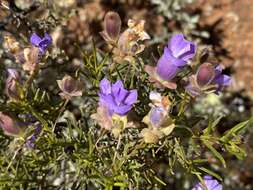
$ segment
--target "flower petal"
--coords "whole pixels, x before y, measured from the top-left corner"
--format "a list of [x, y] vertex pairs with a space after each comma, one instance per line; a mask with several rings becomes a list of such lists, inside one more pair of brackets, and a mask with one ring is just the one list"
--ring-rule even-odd
[[39, 46], [39, 42], [40, 43], [42, 39], [35, 33], [33, 33], [30, 38], [30, 42], [32, 45]]
[[125, 104], [130, 105], [134, 104], [137, 100], [138, 94], [137, 95], [137, 90], [130, 90], [129, 93], [124, 102]]
[[218, 85], [223, 86], [229, 86], [231, 83], [231, 77], [227, 75], [221, 74], [223, 75], [221, 75], [216, 78], [215, 77], [215, 81]]
[[[179, 67], [175, 65], [177, 64], [173, 64], [178, 62], [178, 59], [172, 58], [173, 59], [168, 59], [168, 58], [164, 53], [163, 55], [159, 60], [156, 69], [156, 73], [158, 74], [161, 79], [166, 80], [170, 80], [174, 78], [180, 69], [179, 68]], [[180, 59], [179, 62], [181, 62]]]
[[125, 88], [120, 88], [118, 93], [119, 94], [115, 95], [115, 101], [117, 105], [122, 105], [124, 101], [128, 95], [129, 94], [128, 90], [124, 89]]
[[118, 97], [116, 96], [119, 95], [121, 89], [124, 88], [122, 81], [118, 80], [118, 81], [115, 82], [117, 83], [112, 84], [112, 93], [114, 97]]
[[125, 115], [126, 115], [126, 113], [130, 111], [132, 107], [131, 105], [125, 105], [123, 106], [115, 106], [113, 109], [114, 112], [122, 116]]
[[172, 52], [171, 49], [170, 50], [167, 46], [166, 48], [165, 46], [163, 55], [165, 56], [164, 59], [173, 64], [176, 66], [181, 67], [186, 65], [188, 63], [182, 59], [175, 57]]
[[49, 46], [52, 44], [52, 39], [50, 35], [46, 33], [42, 40], [40, 41], [38, 45], [42, 54], [44, 54], [46, 50], [48, 47]]
[[172, 52], [172, 55], [177, 58], [181, 59], [185, 61], [187, 61], [193, 57], [196, 53], [196, 44], [195, 44], [192, 42], [185, 40], [184, 35], [180, 33], [181, 34], [177, 34], [173, 35], [169, 42], [169, 48]]
[[100, 86], [99, 84], [100, 89], [100, 93], [102, 93], [106, 95], [110, 94], [111, 92], [111, 85], [109, 80], [106, 79], [108, 78], [104, 78], [104, 79], [100, 81]]
[[161, 122], [163, 118], [164, 112], [167, 112], [161, 107], [155, 107], [151, 109], [150, 114], [150, 119], [151, 123], [155, 126], [158, 126]]

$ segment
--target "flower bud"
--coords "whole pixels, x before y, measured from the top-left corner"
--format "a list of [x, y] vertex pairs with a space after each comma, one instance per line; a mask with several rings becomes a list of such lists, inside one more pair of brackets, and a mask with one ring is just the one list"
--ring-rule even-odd
[[6, 115], [1, 112], [0, 113], [0, 126], [3, 130], [6, 135], [13, 136], [19, 136], [23, 132], [22, 130], [16, 121], [13, 120], [10, 116]]
[[60, 94], [63, 98], [67, 99], [71, 99], [71, 97], [80, 96], [82, 95], [82, 92], [79, 81], [78, 81], [74, 79], [70, 76], [66, 75], [62, 80], [57, 80], [58, 85], [62, 92]]
[[20, 94], [18, 88], [18, 82], [20, 78], [18, 72], [14, 69], [10, 69], [6, 70], [8, 71], [8, 77], [6, 81], [5, 88], [5, 92], [8, 97], [13, 99], [18, 100], [20, 98]]
[[112, 11], [108, 12], [105, 16], [104, 21], [104, 28], [105, 32], [110, 39], [114, 41], [117, 41], [118, 38], [120, 33], [121, 27], [121, 19], [118, 13], [114, 12], [110, 12]]
[[201, 65], [200, 65], [197, 72], [197, 82], [200, 87], [208, 85], [212, 82], [215, 76], [215, 70], [212, 64], [210, 63], [205, 63]]

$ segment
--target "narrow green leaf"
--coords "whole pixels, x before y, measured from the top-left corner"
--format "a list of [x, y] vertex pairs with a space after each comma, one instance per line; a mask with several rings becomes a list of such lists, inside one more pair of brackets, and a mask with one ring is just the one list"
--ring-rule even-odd
[[222, 178], [220, 177], [221, 176], [212, 171], [204, 167], [198, 167], [199, 169], [214, 177], [220, 180], [221, 182], [222, 180]]
[[220, 121], [224, 116], [222, 116], [218, 117], [215, 121], [212, 121], [214, 122], [210, 121], [208, 127], [203, 131], [205, 135], [207, 135], [211, 133], [213, 130], [214, 132], [214, 130], [217, 126]]
[[235, 126], [226, 132], [226, 133], [221, 139], [221, 141], [223, 141], [227, 142], [233, 134], [234, 135], [239, 135], [241, 132], [242, 131], [249, 127], [250, 126], [252, 126], [253, 120], [253, 116], [252, 118], [246, 121], [240, 123]]
[[212, 143], [210, 143], [206, 140], [202, 140], [202, 141], [205, 145], [213, 154], [222, 164], [224, 168], [225, 167], [226, 169], [226, 163], [224, 159], [220, 153], [210, 144]]

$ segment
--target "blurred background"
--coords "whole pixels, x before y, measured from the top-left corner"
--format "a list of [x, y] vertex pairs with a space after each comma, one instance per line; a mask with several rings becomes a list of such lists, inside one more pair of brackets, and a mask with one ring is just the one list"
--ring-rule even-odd
[[[34, 31], [40, 33], [49, 32], [52, 36], [54, 40], [54, 46], [52, 49], [51, 64], [57, 68], [61, 66], [69, 65], [63, 69], [70, 70], [79, 65], [82, 60], [79, 49], [91, 49], [93, 40], [97, 47], [102, 50], [105, 49], [105, 43], [98, 33], [103, 30], [103, 19], [106, 12], [112, 10], [118, 12], [122, 19], [123, 23], [123, 29], [127, 27], [127, 20], [130, 18], [138, 20], [144, 19], [146, 21], [145, 28], [152, 38], [148, 43], [149, 49], [161, 47], [166, 43], [172, 33], [183, 32], [188, 38], [197, 42], [200, 47], [206, 45], [213, 50], [213, 57], [219, 61], [224, 67], [226, 73], [232, 75], [233, 80], [233, 84], [222, 96], [207, 96], [206, 98], [198, 100], [198, 104], [195, 108], [196, 112], [205, 112], [219, 115], [225, 113], [227, 117], [221, 121], [221, 125], [220, 130], [233, 126], [237, 123], [245, 120], [252, 116], [253, 110], [253, 27], [252, 23], [253, 17], [253, 0], [136, 0], [96, 0], [92, 1], [84, 0], [66, 0], [62, 1], [54, 0], [2, 0], [0, 11], [0, 66], [3, 71], [5, 67], [13, 64], [13, 60], [6, 49], [8, 49], [4, 43], [4, 36], [10, 35], [20, 43], [24, 44], [24, 46], [28, 44], [28, 36]], [[249, 155], [243, 160], [239, 161], [233, 157], [224, 155], [228, 163], [226, 169], [221, 169], [214, 166], [214, 170], [223, 174], [224, 179], [225, 189], [234, 190], [253, 190], [253, 166], [252, 162], [253, 158], [253, 128], [250, 128], [244, 138], [244, 145]], [[178, 183], [182, 177], [180, 171], [174, 180], [167, 179], [173, 189], [180, 188], [182, 182]], [[46, 70], [44, 75], [50, 76], [51, 81], [56, 79], [53, 70]], [[0, 76], [1, 84], [1, 88], [3, 88], [5, 75]], [[46, 88], [50, 88], [48, 79], [47, 84], [41, 84]], [[187, 190], [187, 179], [183, 185]]]

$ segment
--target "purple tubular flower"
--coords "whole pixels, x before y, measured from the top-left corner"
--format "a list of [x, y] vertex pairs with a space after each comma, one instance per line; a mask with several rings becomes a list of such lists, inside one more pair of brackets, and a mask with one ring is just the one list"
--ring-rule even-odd
[[[210, 176], [204, 176], [204, 179], [203, 177], [206, 187], [207, 185], [208, 190], [222, 190], [222, 186], [218, 181], [214, 179]], [[205, 189], [200, 182], [193, 188], [191, 189], [193, 190], [205, 190]]]
[[100, 98], [99, 102], [100, 106], [106, 106], [108, 110], [110, 115], [114, 115], [112, 114], [115, 113], [122, 116], [126, 115], [132, 108], [133, 104], [137, 101], [137, 90], [131, 90], [129, 91], [125, 89], [124, 88], [122, 81], [118, 80], [116, 83], [112, 84], [105, 77], [100, 83], [100, 90], [99, 94], [98, 94]]
[[39, 48], [41, 54], [44, 54], [46, 50], [52, 43], [52, 37], [50, 35], [46, 33], [43, 38], [39, 37], [36, 33], [33, 33], [30, 38], [30, 43], [35, 46]]
[[167, 47], [165, 47], [163, 55], [161, 57], [158, 62], [156, 69], [156, 71], [160, 78], [164, 80], [169, 80], [173, 79], [180, 70], [182, 67], [186, 65], [188, 60], [192, 58], [196, 53], [197, 45], [192, 42], [185, 40], [183, 34], [175, 34], [177, 35], [173, 35], [169, 42]]

